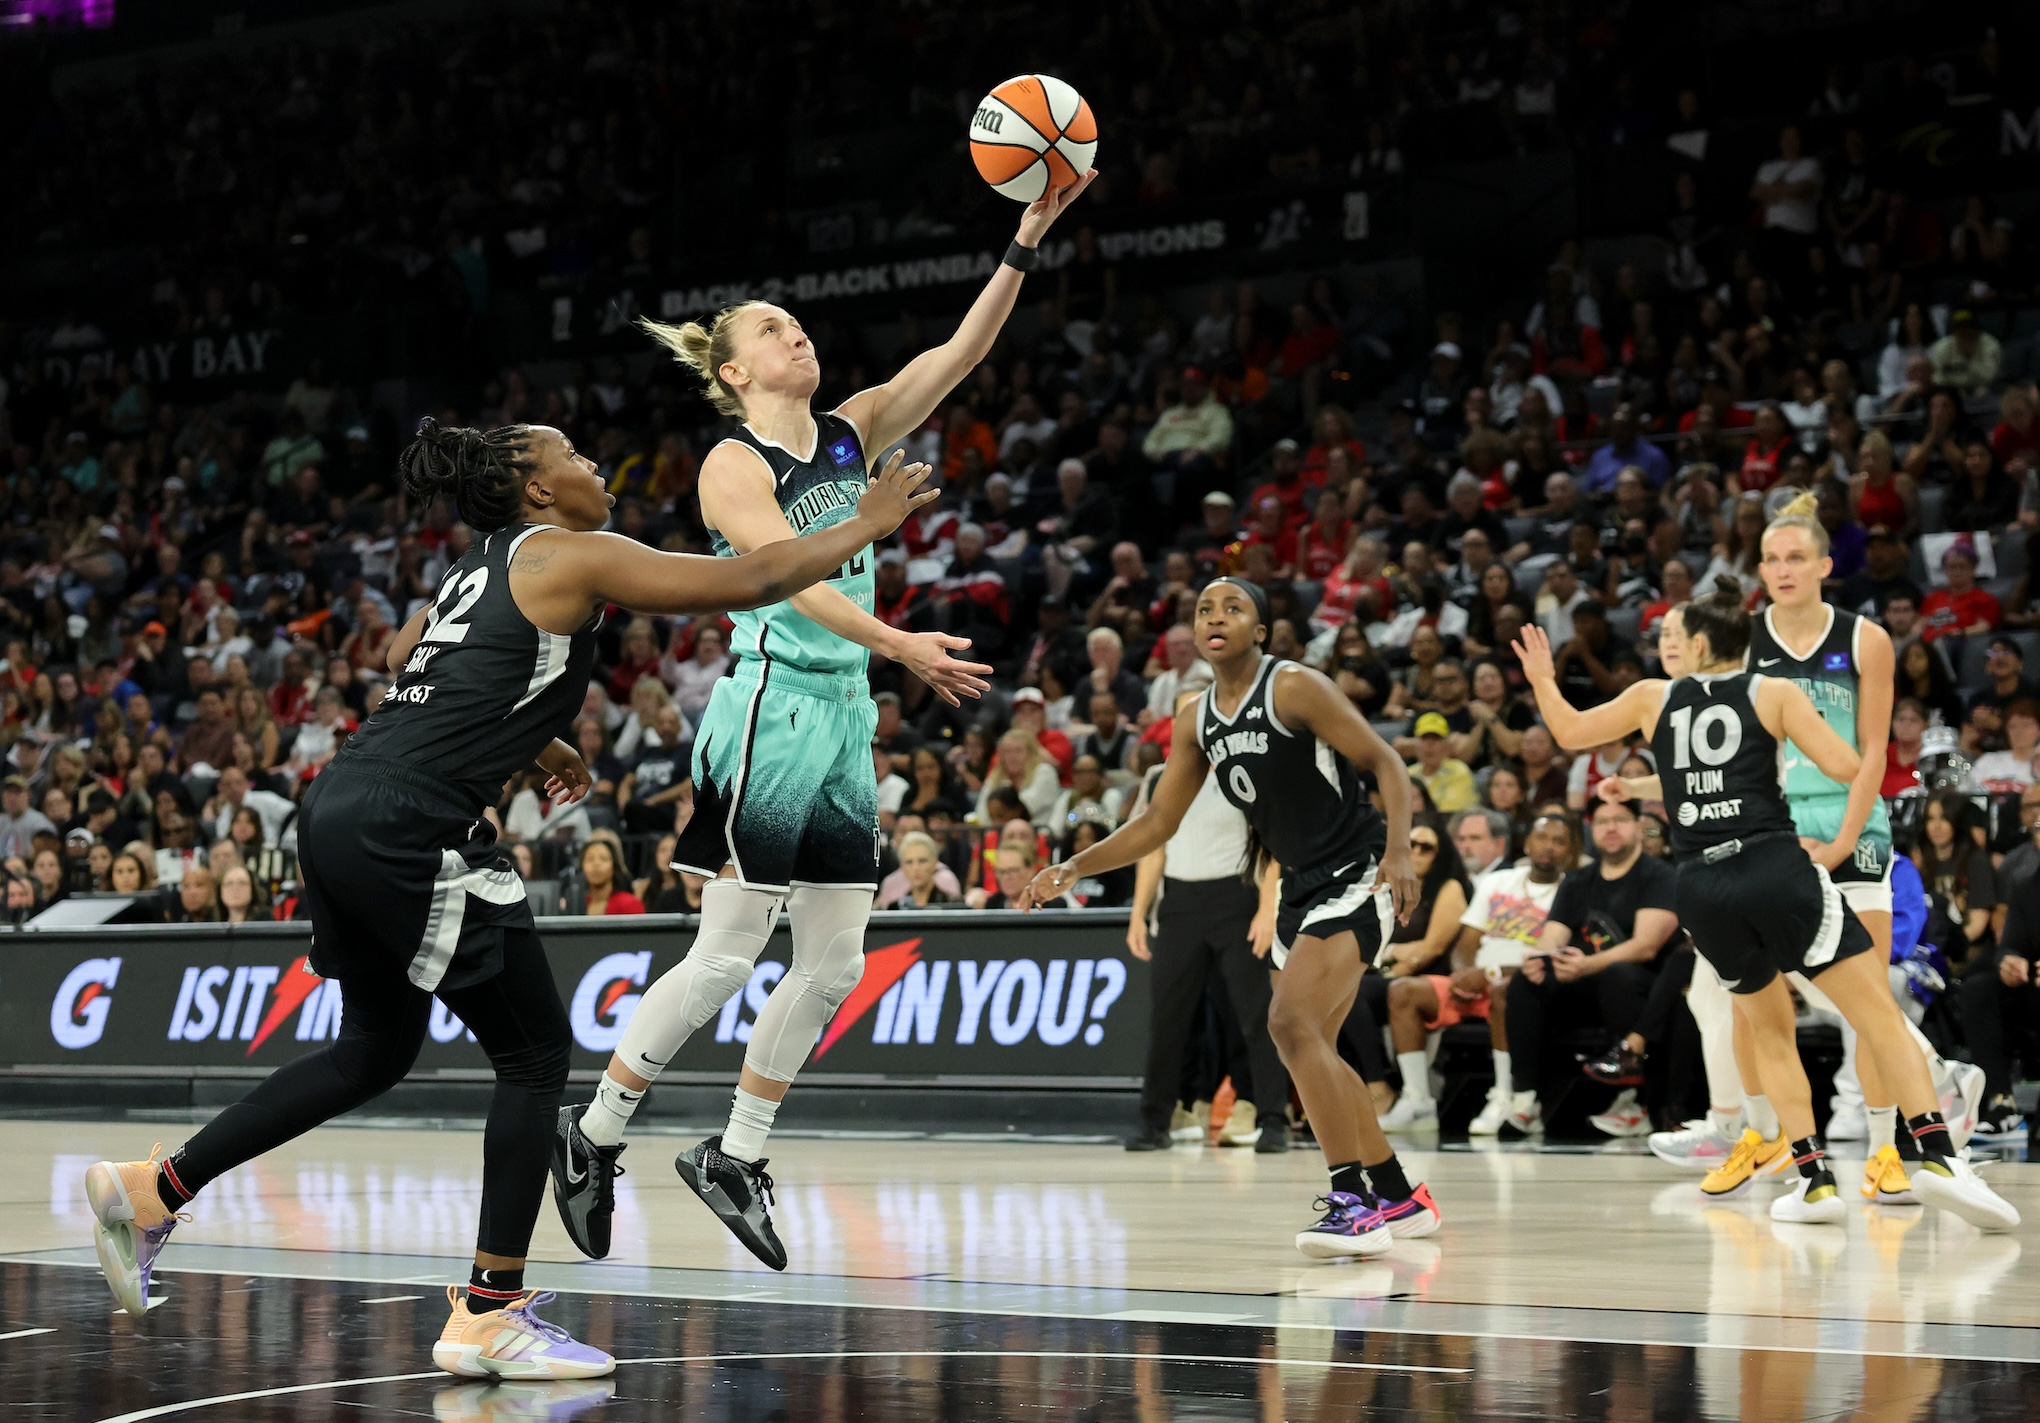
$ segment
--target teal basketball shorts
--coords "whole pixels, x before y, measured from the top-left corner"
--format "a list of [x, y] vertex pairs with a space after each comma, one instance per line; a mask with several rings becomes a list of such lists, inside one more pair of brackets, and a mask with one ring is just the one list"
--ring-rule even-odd
[[[1874, 809], [1850, 859], [1830, 872], [1832, 881], [1853, 911], [1891, 914], [1893, 848], [1888, 821], [1881, 807]], [[1841, 829], [1847, 806], [1847, 795], [1793, 798], [1787, 802], [1798, 834], [1826, 842], [1832, 842]]]
[[864, 675], [818, 674], [745, 658], [715, 687], [696, 733], [693, 766], [695, 793], [692, 816], [678, 837], [673, 864], [683, 870], [714, 877], [728, 864], [743, 885], [782, 892], [802, 886], [877, 888], [879, 855], [877, 788], [871, 746], [878, 718]]

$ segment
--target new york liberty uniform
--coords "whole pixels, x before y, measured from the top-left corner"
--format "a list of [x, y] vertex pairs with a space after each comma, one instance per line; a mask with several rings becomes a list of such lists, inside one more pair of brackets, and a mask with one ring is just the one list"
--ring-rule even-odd
[[[878, 807], [871, 743], [878, 719], [866, 680], [867, 651], [783, 603], [732, 615], [734, 670], [714, 688], [696, 733], [693, 771], [696, 789], [693, 813], [676, 846], [675, 866], [712, 877], [729, 863], [745, 886], [782, 891], [801, 885], [877, 889]], [[772, 477], [776, 501], [797, 536], [851, 518], [868, 483], [867, 461], [856, 426], [837, 414], [817, 414], [815, 447], [805, 456], [741, 426], [725, 443], [742, 445], [762, 461]], [[873, 557], [868, 546], [825, 581], [867, 613], [874, 607]], [[718, 557], [736, 554], [718, 530], [709, 531]]]
[[[1843, 740], [1853, 747], [1858, 745], [1859, 647], [1863, 619], [1828, 604], [1826, 628], [1806, 657], [1796, 657], [1777, 634], [1771, 608], [1753, 625], [1747, 664], [1752, 672], [1791, 679]], [[1834, 871], [1831, 877], [1853, 909], [1866, 912], [1890, 913], [1893, 848], [1888, 814], [1880, 798], [1874, 805], [1851, 858]], [[1846, 814], [1849, 787], [1828, 778], [1799, 750], [1788, 742], [1783, 756], [1783, 788], [1799, 834], [1826, 842], [1837, 837]]]

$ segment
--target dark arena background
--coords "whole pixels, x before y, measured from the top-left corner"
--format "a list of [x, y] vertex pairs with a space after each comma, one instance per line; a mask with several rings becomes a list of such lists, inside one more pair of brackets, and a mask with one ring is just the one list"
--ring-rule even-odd
[[[642, 3], [638, 0], [0, 0], [0, 1416], [5, 1419], [1170, 1420], [2025, 1423], [2040, 1417], [2040, 1290], [2022, 1253], [2040, 1206], [2027, 1123], [2040, 1083], [2040, 604], [2027, 553], [2040, 510], [2040, 11], [1895, 0], [1107, 0]], [[131, 1315], [112, 1292], [101, 1169], [180, 1144], [280, 1067], [343, 1042], [342, 980], [317, 973], [298, 812], [363, 725], [430, 707], [402, 659], [490, 537], [398, 468], [420, 426], [556, 429], [614, 498], [606, 528], [657, 551], [713, 554], [704, 464], [740, 426], [640, 320], [675, 326], [760, 302], [793, 317], [819, 367], [818, 413], [952, 353], [900, 449], [941, 494], [840, 575], [865, 587], [881, 880], [855, 978], [771, 1126], [778, 1274], [705, 1210], [667, 1159], [743, 1113], [730, 1094], [778, 985], [812, 986], [782, 917], [632, 1119], [607, 1259], [583, 1259], [547, 1189], [525, 1274], [544, 1319], [616, 1364], [578, 1380], [435, 1365], [448, 1287], [468, 1283], [496, 1071], [474, 1032], [437, 999], [407, 1078], [199, 1190]], [[1540, 710], [1526, 626], [1549, 636], [1555, 686], [1579, 708], [1666, 674], [1667, 616], [1726, 578], [1760, 617], [1753, 673], [1819, 634], [1795, 678], [1866, 758], [1860, 838], [1798, 826], [1834, 880], [1890, 881], [1886, 976], [1947, 1120], [1890, 1106], [1826, 994], [1791, 994], [1816, 1133], [1796, 1140], [1737, 1066], [1736, 1005], [1672, 911], [1673, 842], [1697, 807], [1596, 790], [1657, 769], [1643, 736], [1563, 748]], [[1388, 1208], [1396, 1161], [1437, 1224], [1315, 1259], [1298, 1233], [1340, 1205], [1290, 1058], [1261, 901], [1208, 818], [1142, 865], [1080, 875], [1050, 907], [1015, 913], [1023, 886], [1137, 818], [1221, 652], [1198, 595], [1221, 574], [1259, 585], [1267, 657], [1301, 664], [1408, 766], [1420, 902], [1342, 1002], [1311, 1005], [1396, 1151], [1366, 1187]], [[567, 1030], [565, 1104], [587, 1102], [650, 988], [696, 944], [705, 879], [674, 865], [676, 832], [741, 808], [700, 780], [712, 697], [758, 675], [738, 614], [644, 616], [610, 605], [577, 708], [552, 731], [587, 768], [587, 796], [560, 804], [534, 764], [476, 812], [496, 903], [530, 901]], [[1008, 253], [1025, 208], [979, 175], [971, 137], [1006, 79], [1060, 79], [1096, 119], [1095, 176], [1032, 248]], [[934, 633], [991, 672], [953, 707], [915, 673]], [[1765, 526], [1801, 490], [1814, 498], [1808, 562], [1789, 572]], [[1918, 1200], [1944, 1138], [1972, 1204]], [[1794, 1216], [1796, 1197], [1826, 1151], [1841, 1209]], [[966, 313], [1027, 267], [1004, 324]]]

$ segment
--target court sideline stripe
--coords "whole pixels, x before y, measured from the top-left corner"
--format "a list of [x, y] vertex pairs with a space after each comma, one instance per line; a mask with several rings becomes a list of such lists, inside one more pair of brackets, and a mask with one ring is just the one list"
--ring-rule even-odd
[[40, 1335], [56, 1332], [56, 1327], [48, 1327], [28, 1328], [6, 1333], [0, 1333], [0, 1341], [15, 1339]]
[[[899, 1358], [1024, 1358], [1207, 1363], [1257, 1367], [1271, 1365], [1313, 1368], [1458, 1375], [1471, 1374], [1468, 1369], [1243, 1356], [1000, 1350], [996, 1351], [835, 1351], [756, 1354], [750, 1353], [655, 1357], [617, 1361], [617, 1367], [700, 1363]], [[135, 1423], [235, 1402], [404, 1381], [438, 1378], [449, 1383], [473, 1382], [437, 1369], [425, 1372], [335, 1380], [237, 1393], [157, 1406], [106, 1418], [100, 1423]]]

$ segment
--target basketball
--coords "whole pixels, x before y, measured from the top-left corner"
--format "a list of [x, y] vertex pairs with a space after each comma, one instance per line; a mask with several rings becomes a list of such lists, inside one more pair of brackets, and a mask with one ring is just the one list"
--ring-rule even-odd
[[1048, 192], [1072, 184], [1092, 167], [1097, 145], [1097, 124], [1088, 103], [1068, 83], [1048, 75], [1022, 75], [999, 84], [979, 103], [969, 128], [971, 154], [978, 171], [995, 190], [1020, 202], [1033, 202]]

